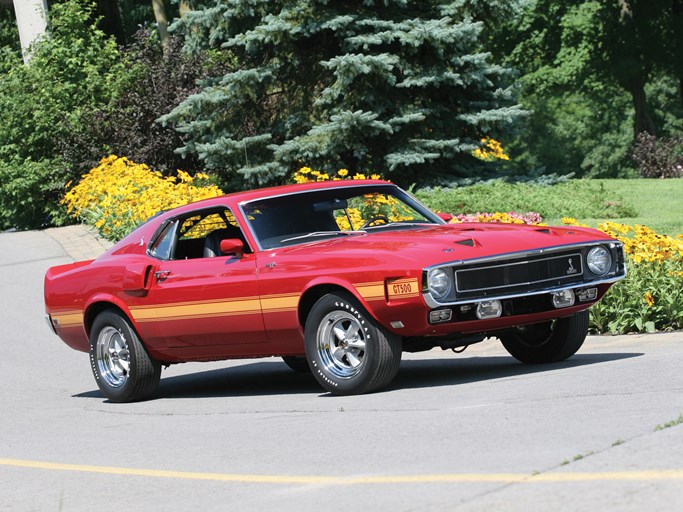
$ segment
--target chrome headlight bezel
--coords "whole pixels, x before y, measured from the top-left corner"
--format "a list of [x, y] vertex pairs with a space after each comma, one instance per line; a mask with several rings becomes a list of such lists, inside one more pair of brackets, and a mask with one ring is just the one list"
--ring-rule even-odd
[[427, 276], [427, 287], [428, 291], [436, 301], [448, 296], [452, 288], [452, 280], [448, 272], [441, 268], [436, 268], [428, 271]]
[[612, 255], [608, 248], [600, 245], [590, 249], [586, 255], [586, 264], [591, 273], [596, 276], [603, 276], [607, 274], [612, 267], [613, 261]]

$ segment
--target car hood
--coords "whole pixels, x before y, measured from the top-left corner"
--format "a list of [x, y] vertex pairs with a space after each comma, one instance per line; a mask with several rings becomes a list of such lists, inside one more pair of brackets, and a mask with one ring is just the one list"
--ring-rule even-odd
[[322, 240], [277, 250], [278, 254], [307, 255], [318, 254], [329, 257], [351, 257], [359, 259], [372, 259], [379, 258], [385, 261], [411, 260], [423, 267], [452, 261], [472, 259], [508, 253], [592, 242], [611, 239], [602, 232], [588, 228], [566, 227], [552, 227], [491, 223], [462, 223], [444, 225], [393, 229], [382, 231], [370, 231], [366, 234], [351, 235], [341, 238]]

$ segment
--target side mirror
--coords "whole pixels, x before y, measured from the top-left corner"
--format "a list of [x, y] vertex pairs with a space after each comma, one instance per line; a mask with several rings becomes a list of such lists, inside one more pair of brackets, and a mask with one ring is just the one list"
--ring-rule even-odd
[[446, 213], [437, 213], [437, 214], [440, 218], [446, 222], [450, 222], [453, 218], [453, 215]]
[[239, 239], [234, 238], [232, 239], [227, 239], [221, 240], [219, 247], [222, 254], [227, 255], [234, 255], [239, 258], [241, 257], [244, 251], [244, 246], [243, 242]]

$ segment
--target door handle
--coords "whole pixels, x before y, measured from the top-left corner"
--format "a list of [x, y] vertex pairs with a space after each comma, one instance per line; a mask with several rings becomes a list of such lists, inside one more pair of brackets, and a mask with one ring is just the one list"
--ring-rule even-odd
[[171, 273], [171, 271], [169, 270], [159, 270], [154, 273], [154, 275], [157, 280], [158, 281], [162, 281], [166, 279]]

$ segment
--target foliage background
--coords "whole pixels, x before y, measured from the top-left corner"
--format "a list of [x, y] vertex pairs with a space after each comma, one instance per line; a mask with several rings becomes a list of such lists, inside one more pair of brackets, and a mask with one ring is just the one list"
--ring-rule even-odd
[[[495, 178], [544, 180], [551, 175], [586, 177], [680, 176], [683, 163], [683, 29], [683, 0], [568, 0], [488, 0], [369, 0], [360, 4], [317, 0], [275, 1], [249, 0], [184, 2], [195, 10], [175, 22], [175, 38], [168, 47], [160, 45], [149, 1], [143, 0], [51, 0], [49, 36], [35, 47], [36, 57], [28, 67], [21, 63], [12, 11], [0, 7], [0, 228], [26, 229], [68, 222], [59, 203], [66, 183], [88, 171], [109, 153], [125, 155], [171, 176], [179, 167], [190, 172], [210, 171], [225, 191], [285, 181], [303, 164], [323, 169], [348, 168], [356, 172], [378, 172], [404, 186], [451, 185]], [[472, 155], [485, 138], [501, 142], [509, 160], [480, 160]], [[169, 19], [178, 18], [180, 2], [165, 2]]]
[[366, 173], [376, 172], [405, 185], [469, 175], [487, 167], [471, 155], [485, 135], [497, 136], [524, 113], [513, 101], [509, 70], [490, 61], [490, 55], [482, 49], [480, 35], [484, 26], [471, 2], [367, 0], [361, 3], [311, 1], [307, 0], [261, 2], [234, 0], [191, 13], [176, 23], [176, 30], [184, 34], [187, 48], [195, 52], [224, 49], [232, 53], [240, 67], [205, 83], [201, 91], [186, 100], [164, 118], [190, 137], [182, 153], [197, 154], [204, 164], [220, 176], [225, 186], [235, 186], [236, 182], [252, 185], [285, 181], [303, 163], [319, 168], [347, 168]]

